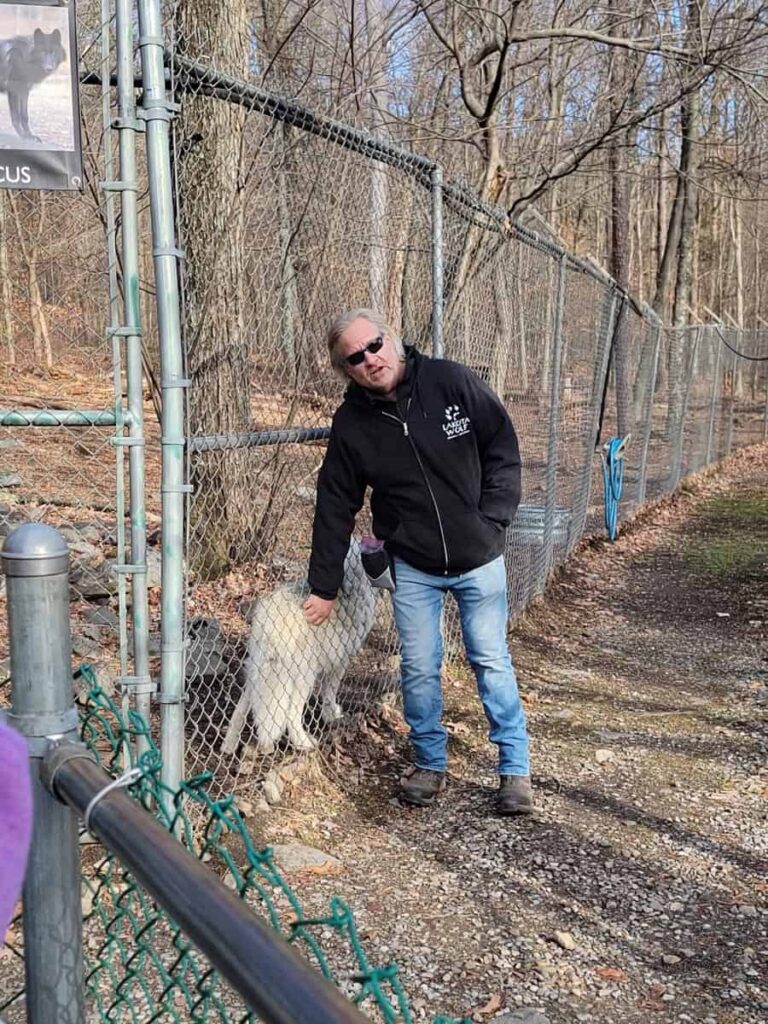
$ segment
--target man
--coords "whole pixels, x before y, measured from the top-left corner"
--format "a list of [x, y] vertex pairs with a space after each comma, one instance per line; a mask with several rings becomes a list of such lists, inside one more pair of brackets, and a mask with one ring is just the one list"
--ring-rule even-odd
[[501, 814], [530, 813], [532, 805], [526, 724], [506, 639], [507, 615], [506, 577], [502, 554], [507, 529], [520, 499], [520, 460], [516, 435], [502, 403], [470, 370], [452, 361], [431, 359], [405, 347], [392, 329], [373, 310], [355, 309], [338, 318], [329, 330], [328, 343], [332, 364], [350, 383], [343, 402], [335, 414], [328, 449], [319, 477], [309, 576], [311, 594], [304, 605], [307, 621], [318, 626], [331, 615], [355, 518], [370, 485], [374, 532], [385, 544], [395, 570], [394, 614], [401, 643], [401, 679], [405, 714], [416, 761], [401, 779], [400, 798], [421, 807], [432, 803], [445, 784], [447, 734], [441, 722], [442, 702], [440, 675], [442, 659], [441, 613], [446, 593], [452, 592], [458, 603], [465, 646], [490, 727], [489, 738], [498, 745], [500, 781], [496, 807]]

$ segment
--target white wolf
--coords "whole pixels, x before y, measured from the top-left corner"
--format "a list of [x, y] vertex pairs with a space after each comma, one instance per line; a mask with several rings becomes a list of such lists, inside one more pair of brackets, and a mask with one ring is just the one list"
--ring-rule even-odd
[[307, 583], [287, 583], [257, 602], [254, 611], [245, 671], [245, 684], [222, 744], [223, 754], [236, 753], [250, 709], [257, 732], [257, 748], [264, 753], [271, 752], [285, 732], [296, 750], [310, 750], [316, 745], [304, 728], [302, 720], [305, 706], [316, 687], [320, 696], [322, 720], [333, 722], [343, 714], [337, 702], [338, 689], [350, 660], [362, 647], [373, 625], [375, 614], [375, 596], [362, 566], [359, 544], [353, 540], [345, 560], [343, 582], [330, 618], [320, 626], [309, 625], [304, 615], [303, 604], [308, 594]]

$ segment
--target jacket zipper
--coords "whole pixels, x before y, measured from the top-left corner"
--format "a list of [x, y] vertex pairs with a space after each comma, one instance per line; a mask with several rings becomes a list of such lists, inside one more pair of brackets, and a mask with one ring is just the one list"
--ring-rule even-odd
[[[427, 488], [436, 514], [444, 557], [444, 575], [448, 576], [449, 561], [447, 545], [443, 526], [438, 504], [434, 492], [414, 441], [408, 430], [407, 417], [411, 402], [410, 396], [406, 408], [405, 417], [396, 416], [390, 413], [382, 412], [382, 415], [392, 419], [402, 426], [404, 435], [408, 440], [413, 452]], [[400, 409], [395, 402], [395, 408]]]

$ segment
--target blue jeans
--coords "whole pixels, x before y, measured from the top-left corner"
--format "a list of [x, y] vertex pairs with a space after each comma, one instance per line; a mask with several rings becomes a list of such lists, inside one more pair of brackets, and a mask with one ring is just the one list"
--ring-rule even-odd
[[447, 733], [441, 722], [442, 707], [441, 670], [443, 651], [440, 619], [446, 593], [451, 592], [457, 600], [466, 652], [477, 681], [478, 690], [489, 725], [489, 738], [499, 749], [499, 773], [503, 775], [529, 775], [528, 737], [515, 674], [506, 640], [507, 616], [506, 576], [503, 558], [499, 557], [493, 561], [469, 572], [449, 577], [424, 573], [399, 559], [395, 559], [396, 589], [393, 595], [395, 618], [401, 644], [401, 680], [405, 715], [418, 768], [444, 772], [447, 765]]

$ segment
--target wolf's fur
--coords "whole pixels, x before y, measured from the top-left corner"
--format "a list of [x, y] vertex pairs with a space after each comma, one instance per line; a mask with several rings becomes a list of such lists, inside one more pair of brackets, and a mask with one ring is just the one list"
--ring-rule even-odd
[[350, 659], [362, 648], [374, 622], [375, 598], [362, 566], [359, 545], [354, 540], [345, 559], [343, 584], [329, 619], [319, 627], [309, 624], [304, 615], [303, 604], [308, 594], [307, 584], [285, 584], [259, 601], [254, 612], [248, 647], [244, 688], [223, 741], [222, 751], [227, 754], [236, 753], [249, 709], [257, 732], [257, 747], [263, 752], [271, 752], [285, 732], [296, 750], [310, 750], [316, 745], [303, 726], [302, 719], [305, 706], [317, 685], [321, 702], [321, 717], [330, 723], [342, 716], [336, 695]]

